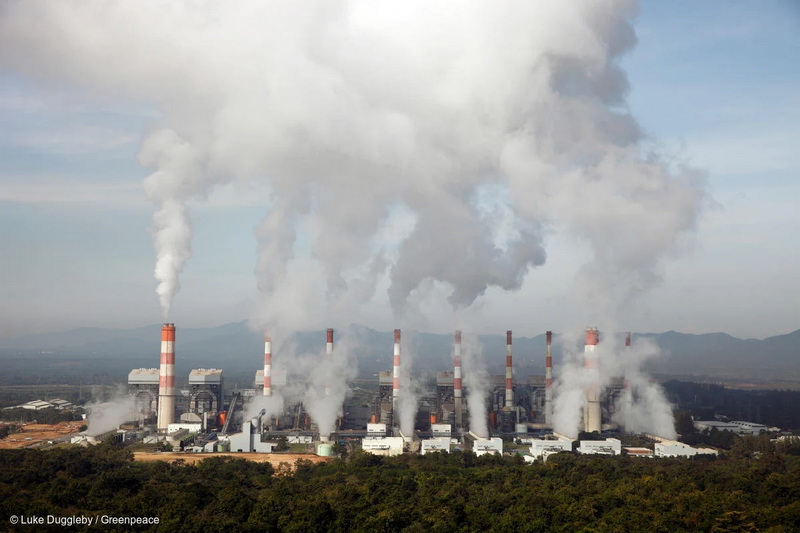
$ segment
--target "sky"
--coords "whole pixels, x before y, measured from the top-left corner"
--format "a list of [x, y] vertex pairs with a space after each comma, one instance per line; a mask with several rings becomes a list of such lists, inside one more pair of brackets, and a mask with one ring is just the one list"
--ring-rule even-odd
[[[617, 1], [611, 14], [549, 7], [541, 13], [453, 15], [451, 26], [418, 24], [413, 2], [402, 14], [361, 6], [356, 19], [360, 39], [339, 31], [337, 10], [320, 5], [318, 14], [278, 13], [263, 29], [250, 13], [218, 13], [220, 30], [207, 30], [203, 20], [151, 4], [127, 12], [132, 18], [163, 15], [163, 24], [122, 23], [112, 36], [101, 28], [127, 13], [77, 8], [67, 18], [60, 3], [7, 3], [0, 14], [0, 152], [0, 338], [83, 327], [137, 327], [167, 320], [184, 327], [207, 327], [247, 319], [254, 325], [309, 329], [360, 323], [383, 331], [400, 326], [442, 332], [467, 324], [483, 333], [513, 332], [528, 336], [585, 323], [640, 332], [725, 332], [741, 338], [779, 335], [800, 328], [800, 149], [800, 7], [793, 1], [644, 1]], [[581, 148], [544, 145], [543, 127], [550, 143], [563, 133]], [[524, 66], [549, 59], [548, 82]], [[656, 194], [642, 194], [641, 173], [655, 180]], [[655, 163], [630, 162], [632, 152], [658, 155]], [[592, 72], [588, 81], [575, 74], [566, 57]], [[635, 38], [611, 23], [631, 17]], [[268, 74], [250, 72], [261, 57], [270, 65]], [[525, 46], [556, 51], [550, 56], [526, 53]], [[232, 27], [245, 35], [226, 48]], [[452, 47], [433, 38], [437, 31], [449, 36]], [[526, 181], [530, 173], [558, 178]], [[572, 24], [576, 16], [590, 17], [585, 25]], [[170, 16], [186, 23], [173, 31]]]

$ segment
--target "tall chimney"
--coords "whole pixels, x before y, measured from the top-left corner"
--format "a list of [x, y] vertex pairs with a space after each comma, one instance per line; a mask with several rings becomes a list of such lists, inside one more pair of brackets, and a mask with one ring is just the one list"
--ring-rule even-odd
[[[627, 430], [629, 425], [628, 419], [631, 415], [632, 404], [633, 402], [632, 391], [627, 376], [624, 376], [623, 383], [623, 422]], [[625, 351], [628, 352], [631, 348], [631, 333], [627, 331], [625, 339]]]
[[399, 396], [400, 386], [400, 347], [401, 329], [394, 329], [394, 345], [393, 368], [393, 390], [392, 401], [393, 417], [396, 416], [396, 413]]
[[586, 390], [586, 405], [584, 411], [584, 427], [587, 432], [601, 432], [601, 411], [599, 397], [599, 374], [596, 347], [599, 342], [599, 333], [597, 328], [590, 328], [586, 329], [584, 360], [584, 366], [587, 372], [589, 384]]
[[551, 350], [552, 338], [552, 331], [546, 331], [546, 355], [545, 378], [545, 424], [549, 426], [552, 425], [552, 354]]
[[453, 377], [454, 397], [455, 422], [457, 428], [461, 428], [463, 424], [462, 383], [461, 350], [461, 331], [456, 329], [454, 337], [454, 373]]
[[505, 395], [505, 407], [509, 408], [513, 408], [513, 379], [512, 375], [513, 371], [512, 360], [512, 331], [508, 330], [506, 333], [506, 373], [505, 386], [506, 390]]
[[[326, 336], [326, 356], [330, 362], [333, 352], [334, 332], [333, 328], [328, 328]], [[329, 396], [331, 392], [330, 388], [326, 381], [326, 385], [324, 390], [325, 396]]]
[[174, 349], [175, 335], [175, 327], [173, 323], [166, 323], [162, 325], [161, 338], [161, 351], [159, 381], [159, 393], [157, 423], [157, 428], [160, 433], [166, 433], [169, 425], [174, 422], [175, 404], [175, 353]]
[[264, 358], [263, 383], [263, 396], [271, 396], [271, 340], [269, 335], [265, 331], [264, 341], [265, 339]]

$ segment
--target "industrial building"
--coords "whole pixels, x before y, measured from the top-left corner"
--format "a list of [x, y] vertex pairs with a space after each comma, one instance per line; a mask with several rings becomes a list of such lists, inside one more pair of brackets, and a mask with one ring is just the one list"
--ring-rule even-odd
[[188, 412], [202, 415], [205, 414], [216, 416], [219, 412], [223, 404], [223, 383], [222, 370], [218, 369], [195, 369], [190, 372], [189, 377], [189, 387]]
[[134, 369], [129, 373], [128, 380], [129, 393], [134, 397], [135, 403], [135, 408], [137, 420], [143, 421], [153, 418], [157, 411], [159, 383], [159, 369], [155, 368], [141, 368], [139, 369]]
[[[287, 442], [338, 442], [341, 446], [357, 442], [363, 450], [385, 455], [413, 452], [449, 451], [453, 444], [478, 454], [503, 453], [503, 439], [527, 439], [529, 431], [541, 435], [548, 434], [552, 422], [553, 390], [552, 331], [546, 334], [545, 375], [531, 376], [525, 381], [513, 379], [513, 333], [507, 330], [504, 357], [505, 374], [494, 376], [483, 406], [469, 406], [469, 392], [463, 385], [461, 331], [454, 332], [452, 348], [452, 368], [441, 369], [418, 396], [413, 432], [406, 434], [401, 433], [395, 413], [401, 396], [403, 352], [401, 330], [394, 330], [391, 369], [379, 372], [373, 388], [353, 388], [350, 393], [357, 395], [341, 404], [332, 435], [322, 434], [301, 401], [285, 406], [282, 412], [266, 414], [264, 410], [256, 418], [242, 420], [243, 414], [257, 398], [276, 395], [287, 386], [287, 373], [273, 368], [272, 339], [264, 334], [263, 366], [255, 371], [253, 387], [225, 392], [222, 369], [194, 369], [188, 375], [188, 388], [179, 391], [175, 382], [175, 326], [169, 322], [162, 327], [160, 369], [132, 369], [128, 379], [130, 392], [136, 399], [138, 421], [155, 420], [158, 432], [177, 442], [182, 431], [197, 436], [198, 449], [227, 447], [234, 450], [269, 452], [277, 438], [285, 438]], [[622, 378], [614, 379], [610, 386], [600, 387], [597, 346], [601, 340], [597, 328], [587, 328], [585, 337], [584, 368], [587, 376], [583, 412], [583, 430], [600, 433], [608, 427], [615, 410], [631, 392]], [[572, 449], [573, 442], [562, 438], [557, 440], [537, 439], [531, 441], [530, 457], [537, 458]], [[578, 452], [621, 454], [620, 441], [616, 439], [581, 441]], [[486, 435], [475, 435], [471, 418], [472, 412], [486, 412], [487, 419], [476, 426], [489, 429]], [[327, 329], [324, 358], [333, 355], [334, 329]], [[331, 394], [326, 387], [319, 393], [323, 398]]]

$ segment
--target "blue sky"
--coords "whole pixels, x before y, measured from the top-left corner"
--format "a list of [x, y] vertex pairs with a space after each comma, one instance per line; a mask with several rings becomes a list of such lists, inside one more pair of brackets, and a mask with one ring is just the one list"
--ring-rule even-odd
[[[726, 332], [739, 337], [764, 337], [800, 328], [800, 149], [800, 8], [796, 2], [644, 1], [635, 25], [639, 45], [621, 61], [631, 86], [627, 105], [649, 137], [647, 143], [674, 157], [674, 165], [687, 164], [705, 171], [711, 198], [699, 223], [691, 250], [665, 264], [662, 283], [647, 294], [629, 316], [628, 329], [643, 331]], [[141, 143], [160, 119], [155, 103], [128, 98], [101, 99], [69, 83], [45, 82], [0, 65], [0, 338], [86, 326], [136, 327], [161, 321], [153, 276], [152, 207], [141, 184], [149, 172], [137, 163]], [[206, 202], [193, 202], [193, 255], [184, 272], [170, 319], [183, 326], [208, 326], [249, 318], [256, 303], [256, 243], [252, 233], [268, 208], [268, 193], [254, 185], [235, 184], [216, 191]], [[487, 332], [514, 329], [518, 335], [534, 335], [570, 322], [567, 294], [577, 267], [587, 254], [580, 243], [564, 235], [549, 236], [547, 264], [531, 272], [521, 290], [509, 294], [492, 287], [472, 307]], [[380, 295], [342, 323], [359, 322], [381, 329], [393, 328], [392, 315]], [[443, 305], [431, 301], [429, 329], [445, 331], [452, 324]]]

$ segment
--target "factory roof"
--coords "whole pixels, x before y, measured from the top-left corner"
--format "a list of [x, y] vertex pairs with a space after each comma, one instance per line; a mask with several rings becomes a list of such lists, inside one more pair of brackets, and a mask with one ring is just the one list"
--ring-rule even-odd
[[393, 385], [393, 373], [390, 371], [379, 371], [379, 383], [382, 385]]
[[128, 384], [158, 384], [159, 380], [159, 369], [155, 368], [140, 368], [138, 369], [134, 369], [129, 373], [128, 380]]
[[189, 375], [189, 384], [220, 384], [222, 377], [222, 369], [192, 369]]
[[437, 372], [437, 386], [453, 386], [454, 382], [454, 372]]

